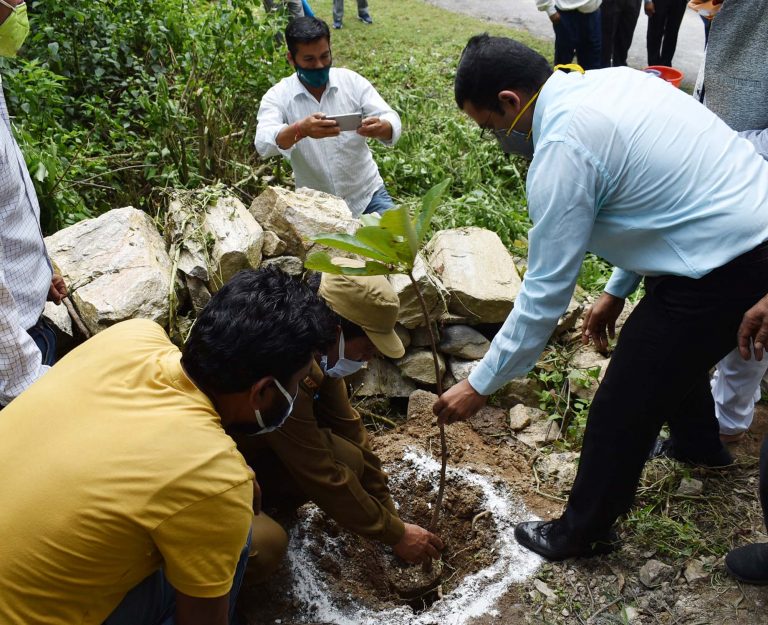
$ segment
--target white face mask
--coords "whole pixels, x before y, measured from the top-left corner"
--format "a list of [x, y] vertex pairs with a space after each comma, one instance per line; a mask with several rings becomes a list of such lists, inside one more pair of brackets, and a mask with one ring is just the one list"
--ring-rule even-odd
[[262, 417], [260, 410], [256, 409], [254, 412], [257, 422], [261, 429], [255, 433], [249, 434], [249, 436], [262, 435], [273, 431], [279, 428], [291, 414], [296, 397], [298, 393], [298, 388], [296, 395], [292, 396], [288, 393], [286, 389], [281, 385], [277, 379], [274, 379], [274, 383], [284, 396], [288, 402], [288, 406], [282, 418], [275, 424], [268, 426], [265, 423]]
[[332, 378], [343, 378], [356, 372], [364, 366], [365, 362], [361, 361], [357, 361], [345, 358], [345, 342], [343, 332], [341, 332], [339, 340], [339, 357], [334, 367], [327, 369], [327, 356], [322, 356], [321, 361], [321, 365], [326, 374]]

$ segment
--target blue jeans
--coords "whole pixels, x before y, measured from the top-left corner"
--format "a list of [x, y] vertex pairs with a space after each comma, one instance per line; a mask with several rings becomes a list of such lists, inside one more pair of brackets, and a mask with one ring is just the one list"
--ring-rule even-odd
[[56, 359], [56, 339], [54, 331], [45, 319], [42, 316], [33, 327], [27, 330], [27, 332], [35, 342], [41, 352], [43, 365], [53, 365]]
[[558, 11], [560, 15], [560, 22], [554, 25], [555, 37], [555, 65], [572, 63], [575, 55], [580, 65], [586, 70], [601, 68], [601, 52], [602, 34], [601, 11], [599, 9], [591, 13], [582, 13], [576, 10], [566, 11]]
[[[334, 22], [342, 22], [344, 11], [344, 0], [333, 0], [333, 8], [332, 13]], [[368, 0], [357, 0], [358, 14], [361, 17], [369, 16], [368, 9]]]
[[[175, 625], [175, 607], [176, 591], [165, 578], [161, 568], [128, 592], [122, 601], [104, 622], [103, 625]], [[234, 625], [234, 617], [236, 601], [244, 576], [249, 555], [251, 534], [249, 530], [247, 541], [238, 562], [229, 598], [229, 623]]]
[[373, 195], [368, 205], [362, 214], [368, 214], [376, 212], [380, 214], [395, 207], [395, 205], [385, 186], [383, 184]]

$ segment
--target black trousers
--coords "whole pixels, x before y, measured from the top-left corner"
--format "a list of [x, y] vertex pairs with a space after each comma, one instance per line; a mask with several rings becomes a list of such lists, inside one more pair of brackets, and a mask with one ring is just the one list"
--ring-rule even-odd
[[768, 242], [698, 279], [664, 276], [646, 279], [646, 294], [627, 320], [605, 375], [591, 406], [584, 437], [579, 468], [563, 518], [569, 532], [588, 541], [603, 537], [618, 517], [630, 509], [644, 464], [663, 423], [667, 420], [678, 452], [693, 459], [706, 457], [722, 449], [708, 377], [709, 370], [736, 346], [736, 333], [744, 313], [768, 292]]
[[582, 13], [576, 10], [566, 11], [559, 11], [560, 19], [558, 24], [553, 25], [555, 34], [555, 54], [554, 61], [555, 65], [572, 63], [575, 55], [579, 64], [586, 70], [596, 69], [600, 68], [601, 50], [601, 24], [600, 9], [590, 13]]
[[602, 32], [601, 67], [622, 66], [627, 66], [627, 57], [639, 15], [641, 6], [643, 0], [603, 0], [601, 6]]
[[655, 11], [654, 15], [648, 18], [647, 41], [648, 65], [655, 65], [672, 66], [672, 61], [676, 48], [679, 29], [687, 6], [687, 0], [654, 0]]

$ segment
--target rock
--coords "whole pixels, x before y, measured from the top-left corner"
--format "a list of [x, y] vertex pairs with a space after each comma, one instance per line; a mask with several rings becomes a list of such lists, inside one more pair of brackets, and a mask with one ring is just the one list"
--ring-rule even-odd
[[[399, 367], [402, 374], [406, 377], [421, 383], [431, 385], [436, 385], [435, 369], [434, 362], [431, 350], [417, 349], [410, 352], [396, 362]], [[445, 362], [442, 356], [438, 353], [439, 372], [441, 377], [445, 374], [446, 368]]]
[[75, 334], [72, 321], [64, 304], [57, 305], [50, 301], [45, 304], [42, 316], [50, 322], [56, 336], [56, 358], [59, 359], [75, 346]]
[[512, 431], [517, 432], [524, 429], [530, 425], [531, 425], [531, 416], [524, 405], [519, 405], [509, 410], [509, 426]]
[[204, 222], [204, 228], [213, 245], [210, 251], [210, 259], [209, 268], [211, 276], [207, 286], [214, 293], [240, 270], [250, 268], [258, 268], [261, 262], [261, 254], [263, 239], [263, 229], [236, 197], [220, 197], [215, 204], [207, 206]]
[[596, 351], [591, 344], [579, 347], [572, 357], [568, 365], [569, 372], [568, 377], [571, 383], [571, 392], [579, 398], [592, 400], [611, 360]]
[[262, 247], [262, 256], [267, 258], [277, 256], [284, 254], [286, 247], [285, 243], [272, 231], [266, 230], [264, 233], [264, 239]]
[[661, 585], [664, 581], [670, 581], [674, 575], [675, 569], [672, 567], [659, 561], [651, 559], [646, 562], [641, 568], [639, 572], [640, 581], [648, 588], [654, 588]]
[[636, 623], [640, 623], [640, 614], [639, 610], [633, 607], [624, 605], [623, 609], [625, 618], [630, 625], [634, 625]]
[[675, 494], [687, 496], [697, 496], [702, 494], [703, 490], [703, 482], [699, 480], [692, 478], [683, 477]]
[[491, 231], [475, 227], [439, 231], [427, 245], [427, 259], [450, 294], [449, 311], [481, 323], [491, 323], [504, 321], [511, 310], [522, 283], [511, 256], [497, 235]]
[[[411, 330], [411, 347], [431, 347], [431, 340], [429, 330], [422, 325]], [[439, 342], [439, 332], [436, 328], [432, 328], [435, 333], [435, 340]]]
[[167, 247], [172, 260], [176, 259], [176, 269], [184, 274], [205, 282], [209, 281], [208, 255], [203, 225], [204, 217], [204, 210], [196, 199], [195, 193], [185, 192], [176, 193], [169, 204], [165, 219], [164, 232]]
[[574, 298], [572, 298], [565, 313], [560, 318], [553, 334], [551, 338], [558, 338], [563, 334], [573, 329], [576, 325], [584, 310], [584, 306]]
[[469, 361], [451, 357], [448, 360], [448, 365], [451, 373], [457, 381], [461, 381], [469, 377], [470, 374], [480, 361], [478, 360], [469, 360]]
[[479, 433], [494, 436], [502, 435], [507, 433], [507, 421], [508, 415], [505, 409], [493, 406], [484, 406], [474, 415], [469, 420], [471, 427]]
[[192, 307], [196, 314], [202, 311], [202, 310], [210, 300], [212, 296], [205, 283], [203, 280], [190, 276], [186, 276], [184, 279], [189, 294]]
[[[319, 191], [308, 189], [299, 189], [295, 192], [278, 187], [269, 187], [251, 204], [250, 212], [263, 229], [274, 232], [285, 245], [283, 253], [304, 259], [307, 252], [317, 246], [308, 237], [323, 233], [344, 233], [353, 234], [359, 226], [359, 222], [353, 218], [345, 202], [341, 199]], [[343, 255], [337, 251], [333, 251], [334, 256]]]
[[540, 383], [536, 379], [528, 377], [522, 378], [516, 378], [510, 381], [497, 392], [497, 397], [507, 405], [521, 403], [527, 406], [539, 406], [540, 394], [543, 389]]
[[304, 266], [303, 262], [300, 258], [293, 256], [277, 256], [279, 257], [269, 258], [262, 262], [262, 267], [275, 267], [292, 276], [297, 277], [302, 276], [304, 272]]
[[540, 456], [536, 461], [535, 465], [540, 476], [545, 480], [549, 482], [556, 488], [562, 491], [570, 488], [576, 476], [578, 465], [579, 454], [576, 452], [557, 452]]
[[490, 342], [484, 335], [470, 327], [465, 325], [446, 326], [442, 333], [439, 349], [443, 352], [463, 359], [472, 360], [481, 359], [487, 352], [490, 347]]
[[355, 390], [355, 395], [359, 397], [384, 396], [394, 398], [409, 397], [416, 387], [411, 381], [403, 378], [398, 367], [387, 360], [379, 358], [374, 358], [368, 362], [367, 366], [351, 376], [347, 380]]
[[401, 325], [402, 324], [397, 323], [394, 328], [395, 332], [401, 340], [403, 347], [407, 349], [411, 344], [411, 334], [408, 329]]
[[457, 315], [450, 312], [446, 312], [438, 319], [440, 326], [455, 325], [466, 325], [473, 321], [473, 319], [471, 319], [466, 316]]
[[705, 568], [706, 564], [702, 561], [697, 559], [691, 561], [686, 564], [683, 574], [688, 584], [692, 583], [699, 580], [708, 578], [710, 574]]
[[438, 398], [436, 394], [420, 389], [414, 391], [409, 397], [407, 411], [407, 420], [419, 419], [429, 423], [435, 418], [432, 409], [433, 405]]
[[[424, 299], [431, 321], [439, 318], [447, 311], [448, 293], [440, 281], [432, 272], [428, 270], [421, 256], [417, 256], [414, 266], [413, 275]], [[424, 316], [415, 289], [408, 276], [400, 274], [389, 275], [389, 280], [398, 296], [400, 304], [399, 321], [406, 328], [413, 329], [424, 325]]]
[[534, 447], [539, 447], [557, 439], [559, 432], [559, 425], [554, 421], [547, 419], [547, 413], [542, 410], [525, 406], [521, 404], [512, 408], [509, 413], [510, 420], [524, 421], [526, 414], [530, 420], [531, 424], [517, 433], [517, 439], [529, 446]]
[[446, 373], [443, 378], [442, 385], [443, 383], [443, 391], [447, 390], [458, 383], [456, 379], [449, 370]]
[[59, 267], [70, 290], [70, 297], [89, 331], [96, 333], [115, 323], [132, 318], [147, 318], [165, 326], [168, 320], [169, 308], [168, 296], [171, 288], [172, 263], [165, 249], [165, 244], [150, 215], [131, 207], [112, 210], [96, 218], [79, 222], [46, 238], [46, 243], [49, 254]]
[[557, 596], [555, 592], [551, 590], [547, 584], [540, 579], [536, 578], [533, 582], [534, 586], [545, 598], [548, 603], [557, 603]]

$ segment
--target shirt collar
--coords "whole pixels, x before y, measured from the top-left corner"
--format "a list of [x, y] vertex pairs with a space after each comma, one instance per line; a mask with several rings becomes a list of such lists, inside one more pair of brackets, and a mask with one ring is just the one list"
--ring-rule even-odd
[[[297, 74], [295, 71], [291, 77], [292, 82], [291, 84], [292, 90], [291, 97], [295, 99], [300, 96], [304, 95], [314, 100], [314, 97], [299, 79]], [[336, 68], [332, 67], [329, 73], [329, 80], [326, 89], [323, 94], [324, 95], [332, 90], [338, 90], [339, 86], [338, 81], [338, 77], [336, 74]]]
[[547, 80], [542, 88], [535, 104], [532, 126], [532, 137], [535, 148], [536, 143], [541, 135], [541, 127], [545, 110], [546, 109], [553, 90], [552, 85], [568, 75], [563, 72], [555, 71]]

